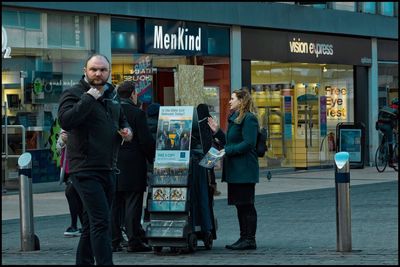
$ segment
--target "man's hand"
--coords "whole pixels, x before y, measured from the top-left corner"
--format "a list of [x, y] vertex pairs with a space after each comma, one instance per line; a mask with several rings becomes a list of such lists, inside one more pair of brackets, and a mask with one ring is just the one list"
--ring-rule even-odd
[[100, 91], [96, 88], [92, 88], [94, 87], [90, 88], [87, 92], [87, 94], [91, 95], [92, 96], [97, 100], [101, 95]]
[[118, 131], [119, 135], [120, 134], [123, 139], [123, 141], [131, 141], [133, 137], [133, 134], [131, 130], [129, 129], [131, 128], [124, 128]]

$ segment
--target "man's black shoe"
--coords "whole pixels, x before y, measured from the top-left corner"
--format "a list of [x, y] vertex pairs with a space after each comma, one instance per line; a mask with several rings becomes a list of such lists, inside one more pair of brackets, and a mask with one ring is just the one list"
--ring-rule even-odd
[[121, 246], [124, 247], [128, 247], [128, 240], [127, 242], [124, 238], [121, 242]]
[[133, 246], [128, 246], [127, 251], [128, 252], [147, 252], [152, 251], [152, 248], [147, 245], [143, 243], [140, 243], [140, 244]]

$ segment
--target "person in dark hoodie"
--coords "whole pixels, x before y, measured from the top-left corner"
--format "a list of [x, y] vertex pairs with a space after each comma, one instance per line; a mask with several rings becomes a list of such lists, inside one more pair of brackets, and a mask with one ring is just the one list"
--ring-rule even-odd
[[119, 220], [121, 211], [123, 211], [126, 230], [128, 238], [128, 252], [140, 252], [151, 251], [151, 248], [144, 243], [142, 239], [142, 231], [141, 220], [143, 209], [143, 198], [147, 185], [147, 161], [152, 162], [155, 155], [155, 141], [152, 137], [148, 128], [146, 115], [144, 111], [137, 107], [135, 101], [137, 97], [135, 90], [135, 83], [131, 81], [125, 81], [116, 86], [123, 110], [131, 128], [135, 131], [135, 136], [131, 142], [126, 142], [121, 145], [120, 151], [118, 157], [117, 165], [120, 172], [117, 176], [115, 200], [113, 202], [113, 241], [113, 251], [121, 251], [120, 244], [122, 240], [121, 228], [121, 223]]
[[116, 94], [113, 86], [107, 82], [110, 75], [110, 63], [106, 56], [99, 54], [94, 54], [87, 59], [83, 69], [84, 77], [75, 85], [63, 91], [59, 103], [58, 116], [61, 128], [69, 132], [67, 146], [70, 178], [82, 201], [84, 209], [81, 235], [76, 254], [76, 265], [83, 265], [109, 265], [113, 265], [110, 224], [112, 199], [115, 191], [115, 174], [118, 151], [122, 140], [127, 143], [132, 140], [133, 135], [119, 102], [115, 99]]

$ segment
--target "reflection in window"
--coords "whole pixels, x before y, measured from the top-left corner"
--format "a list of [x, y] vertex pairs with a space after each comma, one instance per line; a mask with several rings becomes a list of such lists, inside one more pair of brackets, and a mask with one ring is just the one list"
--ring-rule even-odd
[[88, 48], [93, 46], [92, 41], [94, 39], [91, 35], [91, 25], [93, 25], [93, 18], [87, 16], [71, 15], [49, 14], [47, 15], [48, 33], [48, 45], [54, 47], [71, 47]]

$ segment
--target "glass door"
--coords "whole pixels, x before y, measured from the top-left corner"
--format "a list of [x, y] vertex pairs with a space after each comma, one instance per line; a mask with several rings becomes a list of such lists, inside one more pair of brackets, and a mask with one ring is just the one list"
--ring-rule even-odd
[[313, 166], [320, 166], [320, 108], [320, 99], [318, 94], [319, 90], [319, 84], [315, 83], [298, 83], [295, 87], [295, 126], [296, 130], [295, 137], [295, 167], [300, 168], [307, 168]]

